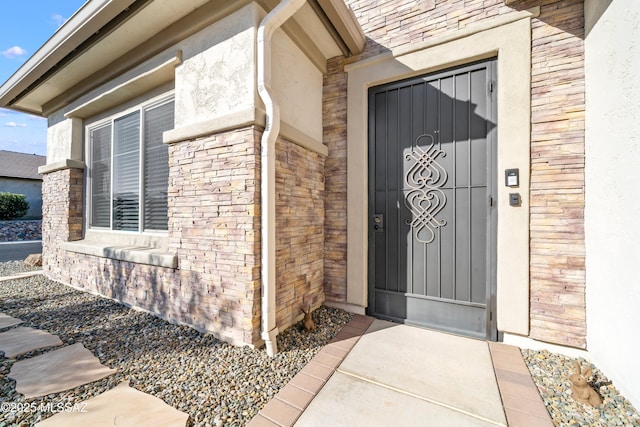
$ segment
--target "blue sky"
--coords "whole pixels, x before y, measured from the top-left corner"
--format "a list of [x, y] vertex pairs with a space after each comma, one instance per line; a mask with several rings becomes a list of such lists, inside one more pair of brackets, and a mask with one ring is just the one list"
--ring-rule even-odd
[[[4, 83], [25, 61], [39, 49], [70, 16], [85, 3], [85, 0], [22, 0], [18, 1], [3, 1], [0, 17], [0, 85]], [[0, 109], [0, 149], [27, 153], [46, 154], [46, 136], [47, 124], [46, 119], [5, 109]]]

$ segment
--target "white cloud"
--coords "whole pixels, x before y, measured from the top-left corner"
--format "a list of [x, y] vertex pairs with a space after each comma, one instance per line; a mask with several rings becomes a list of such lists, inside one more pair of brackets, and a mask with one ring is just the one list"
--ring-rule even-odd
[[18, 46], [14, 46], [10, 48], [1, 52], [0, 53], [4, 56], [9, 59], [24, 55], [28, 52], [22, 48]]
[[67, 19], [65, 18], [61, 15], [56, 13], [52, 15], [52, 19], [57, 26], [59, 27], [63, 25], [66, 21]]
[[4, 126], [9, 127], [27, 127], [26, 123], [18, 123], [11, 121], [4, 124], [6, 125]]

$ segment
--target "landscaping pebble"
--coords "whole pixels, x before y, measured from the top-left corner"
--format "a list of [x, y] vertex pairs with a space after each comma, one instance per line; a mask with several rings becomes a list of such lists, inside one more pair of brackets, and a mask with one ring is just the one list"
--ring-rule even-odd
[[0, 221], [0, 242], [24, 241], [41, 240], [41, 220], [17, 220], [12, 221]]
[[576, 359], [544, 350], [540, 351], [523, 349], [522, 354], [534, 381], [543, 399], [544, 403], [556, 426], [593, 426], [602, 427], [619, 426], [640, 427], [640, 415], [630, 402], [624, 398], [598, 368], [581, 358], [577, 359], [581, 364], [583, 370], [589, 367], [593, 369], [592, 377], [588, 380], [603, 399], [603, 403], [600, 407], [596, 408], [575, 401], [571, 394], [571, 384], [569, 377], [574, 371], [574, 364]]
[[[345, 311], [322, 306], [312, 314], [318, 328], [309, 334], [299, 326], [293, 326], [277, 336], [279, 353], [271, 359], [264, 350], [256, 350], [245, 347], [234, 347], [186, 326], [173, 325], [150, 314], [131, 309], [110, 300], [75, 290], [37, 275], [30, 278], [0, 282], [0, 311], [23, 320], [23, 325], [43, 329], [60, 337], [66, 346], [81, 342], [105, 365], [119, 371], [108, 378], [67, 391], [27, 400], [15, 391], [15, 382], [6, 378], [16, 359], [0, 359], [0, 404], [30, 404], [33, 408], [45, 407], [42, 411], [9, 410], [0, 412], [0, 426], [27, 426], [53, 415], [46, 405], [73, 405], [112, 389], [123, 381], [129, 381], [131, 387], [160, 398], [171, 406], [189, 414], [192, 426], [244, 425], [326, 344], [353, 316]], [[0, 263], [0, 271], [6, 275], [11, 266], [20, 269], [18, 263]], [[48, 350], [38, 350], [16, 357], [20, 360], [42, 354]]]
[[21, 261], [10, 261], [8, 262], [0, 263], [0, 277], [7, 276], [11, 276], [25, 272], [41, 270], [43, 268], [38, 266], [34, 267], [27, 266]]

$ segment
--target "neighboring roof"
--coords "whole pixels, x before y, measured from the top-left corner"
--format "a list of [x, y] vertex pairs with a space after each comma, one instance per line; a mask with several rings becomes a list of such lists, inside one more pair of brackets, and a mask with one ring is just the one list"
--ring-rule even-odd
[[[0, 107], [46, 116], [90, 90], [114, 78], [177, 41], [199, 30], [199, 25], [206, 24], [208, 19], [219, 17], [252, 1], [258, 2], [267, 12], [277, 5], [279, 0], [89, 0], [59, 28], [57, 32], [0, 87]], [[308, 6], [321, 22], [328, 37], [341, 46], [340, 50], [346, 55], [360, 52], [364, 45], [365, 37], [352, 11], [345, 5], [343, 0], [307, 0]], [[282, 26], [284, 30], [295, 27], [304, 29], [304, 22], [289, 22]], [[313, 44], [324, 38], [317, 34], [312, 37], [305, 34], [305, 42]], [[165, 38], [157, 38], [158, 32], [167, 30]], [[323, 46], [314, 45], [316, 50], [321, 51]], [[289, 21], [295, 21], [305, 14], [301, 11], [299, 17]]]
[[38, 167], [42, 166], [46, 164], [46, 157], [41, 155], [20, 153], [10, 151], [0, 150], [0, 177], [42, 180], [42, 176], [38, 174]]

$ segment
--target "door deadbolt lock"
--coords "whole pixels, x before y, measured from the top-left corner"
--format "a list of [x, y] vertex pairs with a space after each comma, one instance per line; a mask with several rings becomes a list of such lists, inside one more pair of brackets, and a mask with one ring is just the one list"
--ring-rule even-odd
[[384, 227], [383, 214], [375, 214], [373, 217], [373, 222], [374, 230], [377, 232], [382, 232], [384, 231]]

